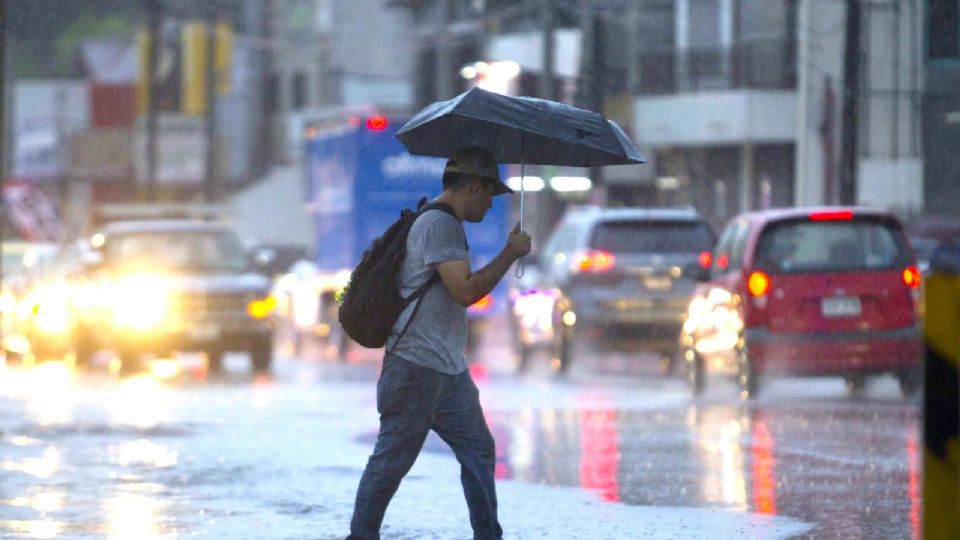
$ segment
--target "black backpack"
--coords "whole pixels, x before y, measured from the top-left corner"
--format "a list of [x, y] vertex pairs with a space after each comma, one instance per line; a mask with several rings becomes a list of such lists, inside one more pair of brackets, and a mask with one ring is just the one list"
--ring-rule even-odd
[[[425, 196], [419, 201], [416, 213], [410, 209], [403, 209], [399, 219], [386, 229], [383, 235], [375, 239], [364, 253], [353, 271], [339, 307], [338, 318], [342, 327], [353, 340], [364, 347], [373, 348], [383, 347], [401, 313], [413, 301], [424, 296], [428, 289], [439, 280], [439, 274], [435, 273], [409, 297], [403, 298], [400, 293], [398, 280], [400, 269], [406, 253], [406, 245], [408, 234], [415, 220], [427, 210], [438, 209], [455, 216], [453, 209], [445, 203], [426, 204]], [[419, 301], [400, 336], [406, 331], [420, 306]]]

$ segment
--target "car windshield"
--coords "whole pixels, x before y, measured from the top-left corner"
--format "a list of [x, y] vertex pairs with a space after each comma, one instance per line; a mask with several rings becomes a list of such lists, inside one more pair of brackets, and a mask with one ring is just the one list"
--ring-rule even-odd
[[590, 248], [617, 253], [697, 253], [711, 250], [714, 238], [712, 233], [706, 223], [695, 221], [637, 220], [602, 221], [595, 229], [590, 244]]
[[239, 239], [234, 235], [224, 231], [165, 231], [157, 232], [113, 235], [105, 245], [105, 259], [111, 266], [138, 267], [147, 267], [172, 270], [184, 270], [214, 272], [222, 271], [231, 272], [242, 271], [247, 265], [245, 254]]
[[760, 237], [757, 250], [757, 266], [777, 271], [790, 272], [843, 270], [872, 270], [889, 269], [910, 264], [910, 253], [894, 224], [882, 220], [862, 219], [850, 221], [798, 221], [782, 223], [767, 229]]

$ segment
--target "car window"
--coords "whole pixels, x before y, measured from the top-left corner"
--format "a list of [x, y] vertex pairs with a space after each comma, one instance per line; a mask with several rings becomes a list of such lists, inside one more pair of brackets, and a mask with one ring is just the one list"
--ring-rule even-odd
[[114, 235], [105, 245], [105, 258], [111, 265], [151, 267], [161, 269], [173, 269], [211, 271], [240, 271], [246, 267], [246, 258], [240, 241], [232, 234], [215, 231], [180, 231], [176, 232], [156, 232]]
[[735, 269], [742, 267], [745, 254], [749, 228], [746, 222], [740, 222], [736, 229], [729, 255], [729, 269]]
[[757, 249], [757, 266], [777, 271], [786, 272], [841, 270], [866, 270], [889, 269], [910, 264], [911, 258], [910, 253], [896, 226], [890, 222], [872, 219], [862, 219], [850, 221], [831, 221], [817, 222], [804, 220], [781, 223], [768, 228], [761, 234]]
[[600, 222], [593, 230], [589, 246], [593, 249], [619, 253], [698, 253], [710, 250], [713, 242], [713, 236], [708, 225], [704, 222], [673, 220], [646, 220], [621, 220]]
[[540, 261], [545, 269], [562, 262], [559, 258], [565, 257], [565, 251], [569, 251], [569, 246], [572, 235], [573, 224], [569, 222], [562, 222], [548, 239], [540, 256]]
[[713, 263], [711, 269], [711, 276], [715, 277], [737, 268], [742, 264], [743, 256], [749, 229], [747, 222], [739, 219], [728, 224], [722, 232], [714, 252]]

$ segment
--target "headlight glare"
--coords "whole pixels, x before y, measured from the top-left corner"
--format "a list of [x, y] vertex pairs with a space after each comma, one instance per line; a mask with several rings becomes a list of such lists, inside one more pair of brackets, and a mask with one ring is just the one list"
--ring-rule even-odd
[[169, 307], [169, 297], [167, 289], [163, 280], [155, 276], [129, 276], [118, 281], [112, 291], [112, 299], [111, 303], [114, 323], [118, 326], [130, 328], [136, 330], [146, 330], [160, 325], [167, 315]]
[[250, 302], [247, 307], [248, 314], [257, 319], [262, 319], [267, 317], [277, 308], [277, 299], [271, 295], [264, 298], [255, 300]]

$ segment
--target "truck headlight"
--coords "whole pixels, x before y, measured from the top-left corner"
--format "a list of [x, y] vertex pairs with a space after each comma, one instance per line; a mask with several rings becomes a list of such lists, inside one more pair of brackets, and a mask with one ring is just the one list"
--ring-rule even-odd
[[160, 325], [165, 319], [168, 313], [169, 305], [169, 292], [164, 280], [156, 276], [139, 275], [124, 277], [117, 282], [111, 292], [111, 305], [113, 317], [113, 321], [116, 326], [130, 328], [136, 330], [146, 330]]
[[66, 288], [62, 286], [49, 286], [37, 290], [32, 300], [33, 312], [37, 326], [44, 332], [50, 334], [61, 334], [68, 331], [70, 324], [70, 313], [67, 305]]
[[275, 310], [277, 306], [277, 299], [272, 295], [249, 302], [247, 308], [248, 313], [253, 317], [257, 319], [262, 319], [271, 315]]

